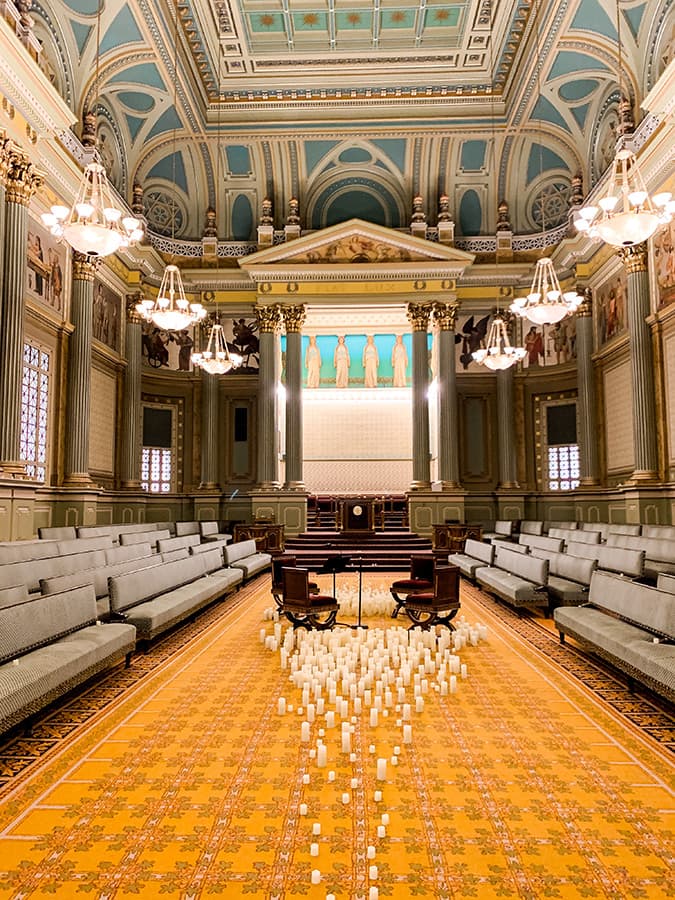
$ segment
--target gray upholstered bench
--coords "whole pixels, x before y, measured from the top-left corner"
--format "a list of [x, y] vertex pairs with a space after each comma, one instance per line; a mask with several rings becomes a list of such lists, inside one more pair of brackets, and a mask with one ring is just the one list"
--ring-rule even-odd
[[567, 555], [596, 560], [598, 569], [612, 572], [637, 579], [643, 577], [644, 569], [645, 554], [643, 550], [636, 550], [596, 544], [592, 545], [570, 542], [566, 548]]
[[491, 544], [487, 544], [483, 542], [472, 539], [466, 539], [464, 553], [458, 553], [450, 554], [448, 558], [449, 563], [458, 567], [461, 574], [473, 581], [475, 577], [475, 573], [478, 568], [492, 565], [495, 553], [495, 546]]
[[675, 574], [675, 541], [622, 534], [610, 533], [607, 540], [607, 546], [620, 547], [645, 551], [644, 575], [655, 582], [660, 573]]
[[493, 531], [487, 531], [483, 533], [483, 541], [489, 541], [493, 538], [509, 539], [513, 536], [515, 529], [515, 520], [496, 520]]
[[476, 580], [480, 586], [516, 607], [535, 607], [549, 604], [546, 589], [548, 577], [548, 559], [543, 559], [515, 552], [499, 546], [496, 551], [494, 565], [477, 569], [475, 573]]
[[522, 520], [520, 524], [519, 533], [522, 535], [532, 535], [539, 536], [543, 535], [544, 522], [539, 520]]
[[0, 588], [24, 584], [29, 594], [40, 592], [40, 579], [69, 574], [86, 569], [100, 568], [106, 564], [105, 551], [100, 549], [81, 553], [75, 553], [63, 556], [13, 563], [0, 566]]
[[157, 549], [159, 541], [170, 539], [171, 535], [168, 529], [165, 530], [154, 530], [143, 532], [125, 532], [120, 534], [120, 544], [123, 546], [128, 546], [140, 543], [148, 543], [153, 549]]
[[562, 538], [557, 538], [548, 536], [524, 534], [522, 532], [519, 537], [518, 544], [530, 548], [544, 549], [553, 553], [559, 553], [563, 551], [564, 542]]
[[226, 565], [239, 569], [243, 572], [244, 578], [247, 579], [259, 573], [271, 565], [272, 556], [268, 553], [257, 551], [255, 540], [252, 539], [226, 545], [223, 550], [223, 557]]
[[177, 537], [193, 534], [200, 535], [200, 523], [196, 521], [184, 521], [175, 523], [176, 530], [175, 532]]
[[569, 635], [635, 680], [639, 681], [671, 701], [675, 699], [675, 595], [613, 574], [596, 571], [593, 575], [587, 605], [580, 607], [561, 607], [555, 610], [554, 617], [562, 642]]
[[579, 606], [587, 601], [589, 587], [592, 575], [596, 568], [597, 560], [571, 556], [563, 553], [552, 553], [534, 547], [531, 554], [549, 559], [549, 573], [547, 585], [550, 607], [565, 606]]
[[643, 525], [641, 529], [641, 536], [648, 538], [675, 541], [675, 526], [657, 525]]
[[205, 522], [200, 522], [200, 533], [202, 541], [207, 542], [217, 542], [224, 541], [228, 543], [232, 541], [232, 535], [219, 531], [218, 524], [216, 521], [207, 521]]
[[163, 538], [158, 541], [158, 552], [165, 553], [184, 548], [188, 550], [192, 546], [200, 544], [200, 537], [197, 533], [169, 538]]
[[566, 529], [551, 527], [548, 533], [549, 537], [563, 540], [565, 544], [572, 542], [591, 544], [599, 544], [601, 539], [600, 532], [594, 531], [585, 531], [578, 529]]
[[0, 592], [0, 733], [21, 722], [94, 675], [130, 657], [135, 647], [136, 629], [129, 623], [97, 624], [96, 600], [93, 585], [35, 598], [27, 598], [24, 586]]
[[[188, 557], [153, 568], [151, 578], [144, 570], [115, 576], [109, 578], [109, 594], [112, 613], [135, 625], [139, 640], [147, 641], [176, 624], [192, 616], [201, 609], [236, 588], [242, 580], [242, 573], [238, 569], [222, 569], [222, 551], [215, 549], [210, 553], [204, 553]], [[179, 552], [186, 552], [184, 547]]]

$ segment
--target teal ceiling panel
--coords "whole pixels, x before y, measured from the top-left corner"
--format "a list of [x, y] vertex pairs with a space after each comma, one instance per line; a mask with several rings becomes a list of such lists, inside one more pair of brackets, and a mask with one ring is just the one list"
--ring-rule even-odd
[[116, 95], [119, 101], [128, 108], [132, 109], [137, 112], [150, 112], [153, 108], [155, 104], [155, 99], [146, 93], [134, 91], [121, 91]]
[[343, 31], [366, 30], [372, 32], [372, 21], [373, 15], [371, 9], [360, 9], [356, 8], [343, 11], [336, 11], [335, 16], [336, 30]]
[[381, 14], [381, 27], [383, 30], [388, 29], [399, 29], [403, 28], [408, 29], [414, 28], [417, 12], [417, 8], [411, 8], [407, 9], [403, 9], [383, 10]]
[[572, 107], [571, 111], [581, 130], [585, 129], [584, 128], [589, 109], [590, 109], [590, 104], [583, 104], [583, 105]]
[[125, 116], [131, 137], [133, 142], [135, 140], [140, 130], [144, 124], [146, 120], [126, 113]]
[[372, 156], [370, 152], [364, 148], [360, 147], [354, 147], [346, 149], [341, 152], [338, 158], [340, 163], [346, 164], [363, 163], [368, 163], [372, 162]]
[[538, 143], [531, 144], [528, 166], [527, 175], [528, 184], [544, 172], [554, 169], [562, 169], [569, 171], [567, 163], [556, 153], [552, 150]]
[[232, 207], [232, 212], [231, 216], [232, 220], [231, 226], [232, 230], [232, 236], [234, 240], [247, 241], [252, 238], [254, 220], [253, 211], [250, 200], [246, 195], [240, 194], [236, 198]]
[[532, 112], [531, 117], [532, 120], [546, 121], [546, 122], [557, 125], [570, 133], [570, 128], [559, 111], [546, 97], [540, 96]]
[[187, 193], [188, 191], [186, 173], [182, 153], [178, 151], [168, 155], [159, 161], [148, 173], [147, 179], [156, 178], [161, 178], [179, 186]]
[[101, 54], [120, 46], [143, 41], [143, 37], [132, 13], [128, 5], [124, 5], [111, 24], [101, 40], [100, 49]]
[[366, 191], [352, 190], [340, 195], [328, 203], [324, 221], [326, 226], [331, 226], [355, 217], [365, 221], [384, 226], [387, 226], [387, 215], [382, 200]]
[[637, 37], [645, 10], [646, 4], [642, 4], [642, 5], [624, 10], [623, 13], [635, 38]]
[[463, 171], [481, 171], [485, 162], [486, 142], [482, 140], [467, 140], [462, 143], [460, 159], [460, 166]]
[[599, 82], [594, 79], [579, 79], [570, 81], [560, 87], [559, 94], [562, 99], [568, 102], [572, 102], [579, 101], [593, 93], [599, 87]]
[[304, 145], [305, 151], [305, 159], [307, 172], [311, 173], [325, 155], [330, 152], [333, 148], [337, 146], [338, 141], [320, 140], [322, 141], [305, 141]]
[[260, 33], [285, 32], [283, 16], [280, 12], [271, 10], [250, 15], [248, 17], [249, 28], [252, 33]]
[[147, 137], [150, 139], [158, 135], [181, 127], [181, 122], [177, 114], [174, 106], [172, 105], [159, 117], [150, 131]]
[[383, 139], [373, 140], [372, 144], [382, 151], [393, 164], [402, 172], [405, 170], [405, 166], [407, 143], [406, 139], [402, 138], [394, 138], [390, 139]]
[[586, 70], [595, 70], [609, 72], [610, 70], [605, 64], [598, 59], [585, 53], [573, 51], [561, 51], [556, 57], [548, 78], [549, 81], [560, 76], [572, 74], [578, 75]]
[[571, 25], [572, 28], [590, 32], [600, 34], [613, 40], [617, 40], [617, 32], [616, 27], [598, 0], [581, 0], [576, 14]]
[[232, 145], [226, 147], [227, 168], [230, 175], [248, 175], [252, 171], [249, 147], [241, 145]]
[[425, 20], [425, 28], [456, 28], [459, 24], [463, 7], [458, 5], [440, 7], [436, 6], [426, 9]]
[[153, 63], [144, 63], [131, 66], [115, 74], [108, 79], [109, 84], [121, 83], [130, 84], [139, 84], [145, 87], [154, 87], [162, 90], [166, 89], [164, 82], [155, 64]]
[[71, 20], [70, 24], [72, 29], [80, 57], [81, 57], [83, 53], [88, 40], [93, 30], [93, 26], [88, 26]]
[[99, 8], [99, 0], [64, 0], [65, 5], [76, 13], [86, 16], [96, 16]]
[[302, 12], [295, 12], [292, 14], [293, 28], [295, 32], [320, 31], [326, 31], [328, 27], [328, 18], [325, 11], [317, 10], [307, 10]]
[[459, 216], [459, 223], [461, 231], [464, 236], [476, 236], [480, 234], [482, 219], [482, 210], [480, 200], [475, 190], [469, 189], [463, 195], [460, 203]]

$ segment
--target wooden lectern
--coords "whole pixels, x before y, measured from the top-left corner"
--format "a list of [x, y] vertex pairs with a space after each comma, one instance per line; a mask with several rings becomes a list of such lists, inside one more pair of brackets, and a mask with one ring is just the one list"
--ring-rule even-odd
[[372, 499], [364, 498], [348, 498], [340, 501], [341, 511], [341, 531], [345, 534], [374, 534], [374, 504]]

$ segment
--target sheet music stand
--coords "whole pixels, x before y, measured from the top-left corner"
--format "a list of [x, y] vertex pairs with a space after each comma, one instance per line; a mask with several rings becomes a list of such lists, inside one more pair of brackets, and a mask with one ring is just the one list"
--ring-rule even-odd
[[335, 554], [327, 557], [322, 566], [316, 570], [316, 574], [332, 574], [333, 580], [333, 596], [336, 596], [336, 573], [345, 571], [351, 561], [351, 557], [346, 555], [339, 554]]

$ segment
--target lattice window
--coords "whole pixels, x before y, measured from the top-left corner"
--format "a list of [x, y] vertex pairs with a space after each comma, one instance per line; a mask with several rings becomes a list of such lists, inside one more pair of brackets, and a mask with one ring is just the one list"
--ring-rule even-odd
[[580, 471], [579, 466], [579, 448], [577, 444], [557, 445], [548, 447], [548, 489], [554, 491], [573, 490], [579, 486]]
[[51, 361], [49, 352], [37, 346], [24, 342], [22, 385], [21, 417], [20, 458], [27, 463], [26, 468], [27, 475], [41, 482], [46, 481], [46, 471], [48, 447], [48, 425]]
[[172, 491], [173, 465], [173, 454], [172, 449], [143, 447], [141, 463], [141, 483], [144, 490], [155, 493], [167, 493]]

